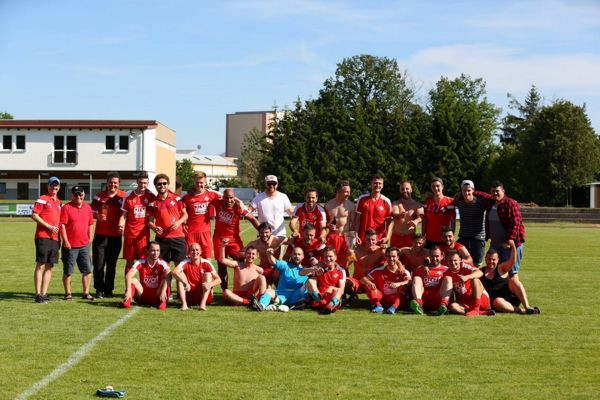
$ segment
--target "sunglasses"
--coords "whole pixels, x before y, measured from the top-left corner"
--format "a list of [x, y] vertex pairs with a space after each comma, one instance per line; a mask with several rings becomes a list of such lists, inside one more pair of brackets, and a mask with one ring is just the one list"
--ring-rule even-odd
[[169, 184], [166, 182], [159, 182], [155, 184], [157, 185], [155, 186], [165, 186]]
[[277, 182], [267, 182], [266, 185], [269, 186], [277, 186]]

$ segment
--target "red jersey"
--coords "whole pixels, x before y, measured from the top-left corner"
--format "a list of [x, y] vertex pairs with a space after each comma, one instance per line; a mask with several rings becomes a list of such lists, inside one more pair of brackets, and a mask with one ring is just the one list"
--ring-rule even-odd
[[208, 259], [201, 258], [199, 265], [195, 265], [190, 259], [186, 259], [179, 264], [176, 268], [181, 268], [185, 275], [187, 279], [189, 284], [194, 288], [202, 285], [204, 273], [214, 273], [215, 269]]
[[93, 199], [91, 206], [93, 211], [100, 215], [106, 216], [106, 221], [102, 221], [97, 219], [95, 231], [97, 235], [112, 236], [121, 236], [118, 227], [119, 221], [121, 214], [121, 209], [123, 205], [123, 201], [126, 195], [124, 191], [119, 190], [113, 195], [111, 197], [107, 191], [99, 192]]
[[377, 232], [379, 240], [386, 235], [386, 220], [391, 214], [392, 203], [386, 196], [382, 195], [377, 199], [373, 199], [370, 194], [365, 194], [358, 198], [356, 211], [360, 213], [360, 227], [358, 232], [360, 239], [364, 239], [365, 231], [368, 229], [373, 229]]
[[147, 208], [155, 200], [155, 195], [148, 191], [141, 195], [137, 195], [135, 191], [131, 191], [124, 199], [121, 210], [126, 212], [126, 223], [124, 231], [124, 236], [128, 238], [139, 237], [140, 235], [149, 236], [148, 218]]
[[211, 227], [210, 220], [209, 206], [214, 200], [223, 198], [221, 194], [215, 191], [210, 190], [206, 190], [200, 194], [187, 193], [181, 200], [185, 206], [188, 214], [188, 219], [186, 223], [188, 228], [188, 233], [193, 233], [210, 232]]
[[240, 238], [240, 218], [249, 214], [248, 209], [241, 209], [236, 203], [230, 208], [225, 208], [223, 200], [217, 199], [211, 203], [215, 208], [216, 214], [216, 218], [214, 236], [221, 238]]
[[155, 218], [155, 225], [163, 229], [163, 233], [155, 236], [162, 238], [175, 238], [184, 237], [183, 229], [181, 225], [176, 229], [172, 231], [171, 227], [173, 223], [181, 218], [181, 212], [185, 207], [178, 196], [171, 192], [167, 192], [166, 198], [163, 198], [156, 196], [153, 202], [148, 205], [148, 213]]
[[301, 264], [305, 267], [310, 267], [310, 258], [313, 257], [317, 259], [318, 261], [322, 261], [323, 252], [326, 246], [321, 241], [317, 239], [313, 239], [311, 243], [307, 245], [302, 238], [296, 237], [292, 244], [288, 245], [288, 249], [286, 252], [286, 258], [291, 255], [293, 248], [298, 247], [302, 248], [304, 252], [304, 258]]
[[422, 266], [420, 267], [414, 272], [415, 276], [421, 277], [423, 281], [424, 288], [426, 291], [437, 290], [439, 289], [442, 279], [444, 275], [449, 268], [444, 265], [440, 265], [434, 268], [429, 268], [429, 276], [425, 272], [425, 268]]
[[463, 261], [460, 268], [458, 272], [454, 272], [449, 269], [444, 275], [452, 278], [454, 292], [459, 296], [464, 296], [462, 295], [470, 296], [472, 293], [472, 288], [471, 279], [464, 283], [459, 277], [459, 275], [468, 275], [476, 271], [478, 269], [469, 263]]
[[442, 258], [444, 261], [445, 263], [448, 252], [448, 251], [453, 249], [454, 250], [458, 251], [465, 246], [457, 242], [455, 242], [452, 247], [446, 246], [448, 245], [443, 245], [439, 246], [442, 253]]
[[319, 292], [324, 292], [327, 288], [332, 287], [338, 287], [340, 281], [346, 281], [346, 273], [344, 269], [337, 264], [334, 268], [326, 270], [323, 274], [316, 277], [317, 284]]
[[133, 268], [137, 269], [139, 273], [139, 280], [145, 290], [150, 289], [154, 291], [158, 289], [165, 278], [165, 270], [169, 272], [169, 265], [163, 260], [159, 259], [154, 265], [150, 265], [145, 258], [134, 263]]
[[432, 197], [425, 200], [424, 211], [425, 209], [426, 229], [426, 236], [427, 240], [437, 242], [442, 242], [442, 227], [450, 227], [451, 221], [455, 219], [455, 211], [452, 198], [445, 196], [440, 201], [437, 205]]
[[60, 220], [60, 224], [65, 226], [66, 234], [68, 241], [72, 248], [78, 248], [86, 246], [90, 243], [89, 230], [89, 226], [94, 224], [91, 206], [84, 201], [79, 208], [71, 202], [64, 205], [61, 210]]
[[[35, 203], [33, 207], [33, 212], [39, 215], [44, 221], [52, 226], [59, 226], [61, 213], [62, 203], [58, 198], [55, 199], [47, 194], [41, 196]], [[58, 233], [53, 233], [40, 224], [36, 224], [35, 238], [45, 238], [58, 241]]]
[[[398, 293], [399, 288], [390, 287], [389, 283], [407, 282], [411, 279], [410, 273], [406, 269], [402, 270], [398, 269], [394, 272], [390, 271], [387, 267], [382, 266], [372, 270], [367, 276], [375, 285], [377, 288], [384, 296], [389, 295], [394, 295]], [[407, 290], [408, 285], [401, 288], [404, 290]]]
[[313, 211], [309, 211], [304, 203], [299, 203], [295, 208], [293, 213], [293, 217], [297, 217], [299, 221], [299, 227], [300, 237], [302, 237], [303, 228], [305, 224], [310, 223], [315, 226], [316, 230], [316, 238], [320, 237], [323, 227], [326, 222], [326, 214], [324, 208], [318, 205], [316, 205]]

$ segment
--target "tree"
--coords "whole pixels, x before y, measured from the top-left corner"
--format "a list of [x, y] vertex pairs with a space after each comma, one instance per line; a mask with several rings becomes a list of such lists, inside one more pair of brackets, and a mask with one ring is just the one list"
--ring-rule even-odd
[[526, 185], [526, 190], [531, 200], [546, 205], [563, 205], [569, 201], [568, 194], [574, 186], [589, 183], [600, 170], [600, 141], [593, 129], [584, 107], [575, 105], [567, 100], [558, 100], [551, 105], [540, 108], [531, 119], [528, 129], [522, 140], [521, 156], [524, 168], [521, 175]]
[[194, 176], [195, 172], [191, 160], [187, 159], [182, 160], [184, 161], [176, 161], [176, 178], [180, 180], [183, 186], [183, 190], [188, 191], [194, 187]]
[[250, 132], [245, 135], [243, 140], [241, 153], [240, 156], [236, 162], [238, 165], [238, 176], [245, 187], [253, 187], [258, 188], [261, 181], [260, 166], [263, 161], [263, 158], [269, 153], [269, 144], [266, 135], [254, 127]]
[[483, 175], [491, 152], [493, 135], [498, 126], [499, 109], [487, 101], [485, 83], [481, 78], [473, 80], [468, 75], [462, 74], [458, 78], [451, 80], [443, 76], [429, 93], [429, 104], [428, 109], [431, 120], [431, 124], [429, 134], [423, 138], [423, 153], [425, 157], [425, 170], [432, 174], [443, 178], [449, 191], [457, 190], [461, 180], [467, 178], [479, 181]]
[[243, 182], [243, 181], [238, 178], [222, 178], [213, 183], [215, 190], [219, 190], [222, 188], [243, 188], [250, 187]]
[[10, 114], [6, 112], [0, 112], [0, 120], [5, 120], [9, 119], [9, 120], [13, 119], [13, 116]]
[[535, 85], [532, 85], [523, 103], [520, 103], [514, 96], [509, 93], [506, 95], [509, 99], [509, 108], [518, 111], [518, 115], [510, 114], [510, 113], [503, 119], [502, 132], [499, 137], [502, 144], [519, 144], [528, 128], [532, 118], [537, 112], [540, 109], [542, 100], [540, 95]]

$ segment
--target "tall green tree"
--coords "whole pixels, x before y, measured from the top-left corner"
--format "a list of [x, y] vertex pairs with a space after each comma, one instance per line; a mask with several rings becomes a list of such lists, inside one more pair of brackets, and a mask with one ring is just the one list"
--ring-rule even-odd
[[194, 176], [195, 172], [191, 160], [187, 159], [182, 160], [184, 161], [176, 161], [176, 178], [180, 180], [183, 186], [183, 190], [187, 191], [191, 190], [194, 186]]
[[499, 137], [502, 144], [520, 144], [520, 141], [528, 129], [532, 118], [542, 106], [542, 98], [535, 85], [532, 85], [523, 102], [519, 102], [512, 94], [508, 93], [507, 96], [509, 99], [509, 108], [516, 111], [517, 114], [509, 113], [503, 118], [501, 132]]
[[472, 79], [467, 75], [463, 74], [454, 80], [443, 77], [437, 82], [435, 87], [429, 93], [429, 102], [428, 109], [431, 120], [430, 130], [423, 141], [425, 160], [425, 169], [433, 175], [441, 176], [445, 181], [448, 191], [456, 191], [461, 180], [467, 178], [480, 180], [487, 165], [492, 147], [493, 135], [498, 126], [498, 118], [500, 109], [489, 103], [486, 96], [485, 83], [481, 78]]
[[592, 127], [584, 107], [575, 105], [567, 100], [559, 100], [548, 106], [541, 107], [532, 118], [526, 134], [522, 140], [521, 156], [524, 169], [520, 172], [531, 200], [544, 205], [563, 205], [568, 202], [570, 190], [577, 185], [583, 185], [594, 179], [595, 174], [600, 171], [600, 141]]

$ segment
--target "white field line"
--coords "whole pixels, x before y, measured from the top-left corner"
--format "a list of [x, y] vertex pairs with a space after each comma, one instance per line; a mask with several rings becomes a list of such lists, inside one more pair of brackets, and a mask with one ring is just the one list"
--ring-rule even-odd
[[24, 400], [30, 397], [75, 366], [78, 362], [88, 354], [96, 344], [110, 334], [114, 330], [120, 326], [139, 311], [139, 307], [135, 307], [130, 311], [99, 334], [81, 347], [69, 357], [69, 359], [60, 365], [39, 381], [35, 383], [26, 390], [16, 397], [16, 400]]

